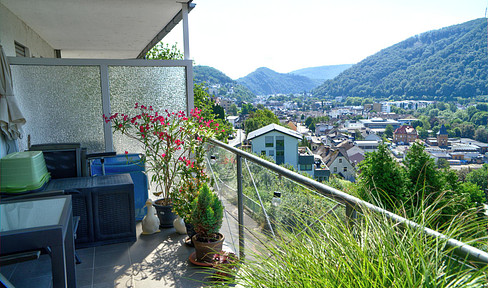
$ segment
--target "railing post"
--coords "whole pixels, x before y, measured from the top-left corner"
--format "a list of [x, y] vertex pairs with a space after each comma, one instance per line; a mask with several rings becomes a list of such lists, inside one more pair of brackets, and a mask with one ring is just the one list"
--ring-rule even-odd
[[352, 205], [348, 202], [346, 202], [346, 219], [347, 223], [346, 224], [348, 225], [349, 229], [352, 229], [355, 224], [357, 217], [357, 212], [354, 206]]
[[243, 200], [242, 174], [242, 160], [240, 155], [236, 155], [237, 165], [237, 181], [238, 203], [238, 222], [239, 228], [238, 226], [239, 232], [239, 257], [242, 261], [243, 260], [245, 256], [244, 249], [244, 221]]

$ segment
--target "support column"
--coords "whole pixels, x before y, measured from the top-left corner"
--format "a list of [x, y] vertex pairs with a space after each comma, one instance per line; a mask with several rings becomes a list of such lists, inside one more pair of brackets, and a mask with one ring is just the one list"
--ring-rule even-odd
[[183, 34], [184, 54], [184, 60], [190, 60], [190, 55], [189, 40], [189, 36], [188, 17], [188, 3], [182, 3], [182, 10], [183, 30]]

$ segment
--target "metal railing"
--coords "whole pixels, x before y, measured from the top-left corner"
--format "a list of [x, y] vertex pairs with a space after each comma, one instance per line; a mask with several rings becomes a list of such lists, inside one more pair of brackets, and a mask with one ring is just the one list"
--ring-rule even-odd
[[400, 225], [411, 228], [423, 230], [426, 235], [446, 241], [447, 247], [452, 248], [455, 255], [463, 259], [467, 259], [474, 262], [479, 266], [488, 266], [488, 253], [438, 232], [393, 213], [341, 191], [277, 165], [259, 157], [216, 140], [210, 139], [210, 144], [224, 149], [236, 156], [237, 176], [237, 195], [239, 246], [239, 257], [243, 260], [245, 255], [244, 246], [245, 242], [244, 231], [244, 204], [242, 164], [243, 158], [261, 166], [289, 179], [316, 191], [322, 195], [345, 205], [346, 209], [346, 218], [349, 223], [354, 223], [357, 214], [366, 209], [382, 214], [392, 221]]

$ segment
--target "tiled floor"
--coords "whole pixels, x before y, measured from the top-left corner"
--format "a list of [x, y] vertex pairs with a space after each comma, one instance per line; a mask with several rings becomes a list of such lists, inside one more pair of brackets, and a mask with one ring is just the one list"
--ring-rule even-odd
[[[200, 267], [195, 266], [189, 262], [188, 258], [194, 249], [185, 245], [183, 241], [186, 236], [179, 235], [174, 228], [164, 229], [159, 233], [151, 235], [141, 235], [141, 224], [137, 223], [137, 241], [133, 243], [123, 243], [76, 250], [83, 262], [76, 266], [77, 288], [142, 287], [146, 288], [157, 287], [204, 287], [208, 271]], [[46, 288], [52, 287], [51, 266], [49, 255], [42, 255], [41, 259], [0, 267], [0, 271], [15, 287]]]

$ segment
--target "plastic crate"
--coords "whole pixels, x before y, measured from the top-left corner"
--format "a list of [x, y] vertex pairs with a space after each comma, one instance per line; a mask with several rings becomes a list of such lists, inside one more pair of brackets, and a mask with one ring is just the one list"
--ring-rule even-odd
[[[130, 174], [134, 185], [134, 195], [135, 217], [136, 220], [142, 220], [145, 214], [145, 203], [148, 198], [148, 183], [147, 176], [145, 173], [145, 166], [140, 154], [122, 154], [111, 157], [104, 158], [105, 175], [110, 175], [128, 173]], [[91, 176], [98, 176], [102, 175], [102, 167], [99, 159], [94, 159], [91, 164]]]
[[42, 151], [27, 151], [25, 152], [17, 152], [9, 154], [0, 159], [0, 191], [4, 193], [19, 193], [39, 189], [50, 180], [50, 174], [48, 173]]

